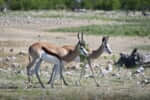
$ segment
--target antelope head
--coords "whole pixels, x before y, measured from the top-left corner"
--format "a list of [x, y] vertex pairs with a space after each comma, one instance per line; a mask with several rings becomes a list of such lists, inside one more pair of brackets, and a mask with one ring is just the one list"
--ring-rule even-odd
[[106, 53], [111, 54], [112, 53], [112, 49], [110, 47], [108, 43], [109, 37], [108, 36], [106, 37], [104, 36], [102, 40], [102, 44], [104, 52], [108, 52]]
[[88, 56], [88, 51], [86, 47], [86, 43], [83, 37], [83, 31], [82, 33], [78, 33], [77, 38], [78, 36], [79, 43], [78, 41], [79, 48], [78, 49], [81, 55], [86, 56]]

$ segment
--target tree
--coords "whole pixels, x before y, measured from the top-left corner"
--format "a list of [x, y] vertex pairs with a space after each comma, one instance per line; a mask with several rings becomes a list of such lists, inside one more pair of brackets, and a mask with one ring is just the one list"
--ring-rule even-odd
[[94, 9], [94, 4], [95, 0], [83, 0], [83, 7], [87, 9]]
[[0, 6], [4, 4], [4, 0], [0, 0]]
[[112, 10], [120, 9], [121, 5], [120, 0], [112, 0]]

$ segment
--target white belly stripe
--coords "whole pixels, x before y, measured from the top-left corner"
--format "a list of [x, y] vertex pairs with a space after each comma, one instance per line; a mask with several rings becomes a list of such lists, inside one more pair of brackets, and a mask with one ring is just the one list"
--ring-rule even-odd
[[47, 62], [49, 62], [55, 64], [59, 64], [59, 59], [56, 57], [52, 55], [47, 54], [45, 51], [42, 51], [41, 54], [41, 59]]

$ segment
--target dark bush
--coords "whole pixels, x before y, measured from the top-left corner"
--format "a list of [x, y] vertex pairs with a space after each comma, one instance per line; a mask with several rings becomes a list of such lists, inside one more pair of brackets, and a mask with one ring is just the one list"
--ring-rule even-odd
[[0, 6], [5, 3], [10, 9], [15, 10], [22, 10], [39, 9], [71, 9], [78, 8], [95, 9], [112, 10], [120, 9], [131, 10], [137, 10], [150, 9], [150, 0], [0, 0]]

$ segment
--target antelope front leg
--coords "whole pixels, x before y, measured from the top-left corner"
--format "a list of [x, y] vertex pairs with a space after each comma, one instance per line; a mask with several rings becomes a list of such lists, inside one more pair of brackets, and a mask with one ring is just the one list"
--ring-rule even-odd
[[52, 70], [52, 73], [48, 82], [48, 84], [51, 84], [52, 80], [53, 76], [54, 78], [54, 73], [56, 73], [56, 69], [57, 65], [55, 63], [54, 66]]
[[[58, 67], [57, 69], [58, 65], [56, 64], [55, 64], [52, 70], [52, 73], [50, 78], [48, 82], [48, 84], [51, 84], [54, 77], [55, 73], [57, 73]], [[65, 79], [63, 75], [63, 71], [62, 73], [63, 69], [63, 64], [60, 68], [60, 73], [59, 71], [60, 75], [60, 78], [62, 78], [64, 84], [67, 85], [69, 84], [65, 81]]]
[[63, 73], [64, 65], [62, 61], [60, 61], [60, 78], [64, 81], [62, 82], [66, 85], [68, 85], [68, 84], [65, 79], [63, 75]]
[[85, 73], [85, 63], [80, 67], [82, 68], [80, 74], [79, 80], [77, 80], [76, 84], [82, 85], [81, 84], [81, 82], [80, 82], [82, 78], [82, 77]]
[[97, 87], [99, 87], [100, 86], [98, 82], [96, 80], [93, 69], [91, 65], [91, 61], [89, 57], [87, 60], [88, 60], [88, 63], [93, 76], [93, 78], [95, 82]]

